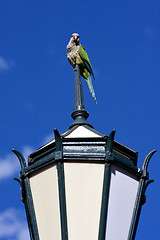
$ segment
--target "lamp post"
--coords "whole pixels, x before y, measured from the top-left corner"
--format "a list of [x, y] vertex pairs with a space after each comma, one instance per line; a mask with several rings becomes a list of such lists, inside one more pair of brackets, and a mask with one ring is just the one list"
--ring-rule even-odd
[[53, 130], [56, 138], [28, 156], [28, 167], [24, 158], [21, 153], [14, 149], [13, 151], [19, 159], [21, 166], [20, 179], [15, 179], [21, 184], [22, 192], [22, 200], [25, 206], [31, 240], [48, 240], [52, 239], [59, 240], [76, 240], [113, 240], [117, 239], [126, 240], [132, 240], [135, 238], [136, 230], [142, 205], [145, 201], [145, 191], [148, 185], [153, 180], [149, 180], [147, 169], [150, 158], [156, 150], [154, 150], [147, 155], [141, 170], [137, 168], [137, 152], [130, 149], [114, 140], [115, 130], [112, 131], [109, 136], [97, 132], [87, 120], [89, 114], [85, 110], [81, 80], [78, 66], [76, 66], [75, 77], [75, 101], [74, 110], [72, 114], [74, 121], [66, 132], [60, 135], [57, 129]]

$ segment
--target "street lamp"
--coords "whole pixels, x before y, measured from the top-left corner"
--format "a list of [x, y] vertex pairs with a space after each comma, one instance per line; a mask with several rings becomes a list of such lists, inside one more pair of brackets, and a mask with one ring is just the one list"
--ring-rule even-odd
[[22, 200], [25, 205], [31, 240], [48, 240], [52, 239], [59, 240], [113, 240], [117, 239], [126, 240], [134, 240], [141, 208], [145, 200], [145, 189], [152, 180], [148, 180], [148, 174], [147, 169], [150, 158], [156, 150], [154, 150], [147, 155], [141, 170], [137, 168], [137, 153], [114, 140], [115, 130], [113, 130], [109, 136], [97, 132], [87, 121], [88, 114], [85, 109], [84, 104], [82, 86], [78, 66], [76, 66], [75, 77], [75, 102], [74, 111], [72, 114], [74, 121], [66, 132], [61, 135], [55, 128], [54, 132], [55, 138], [51, 141], [33, 153], [28, 158], [28, 167], [24, 158], [21, 153], [14, 149], [13, 152], [18, 156], [21, 166], [20, 179], [15, 178], [21, 184], [22, 190]]

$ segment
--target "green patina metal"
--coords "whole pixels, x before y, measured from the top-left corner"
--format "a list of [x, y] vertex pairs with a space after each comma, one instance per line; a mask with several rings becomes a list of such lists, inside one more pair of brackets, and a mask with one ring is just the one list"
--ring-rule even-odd
[[100, 223], [99, 228], [99, 233], [98, 240], [105, 240], [106, 229], [107, 219], [108, 206], [109, 194], [110, 187], [111, 171], [111, 161], [115, 160], [114, 159], [113, 152], [113, 144], [114, 140], [115, 130], [113, 130], [109, 136], [107, 140], [106, 152], [105, 161], [104, 177], [103, 186], [102, 200], [101, 207]]
[[55, 139], [55, 144], [56, 148], [55, 155], [55, 160], [58, 161], [57, 164], [58, 177], [59, 195], [60, 210], [61, 222], [61, 234], [62, 240], [68, 240], [67, 220], [66, 207], [65, 183], [64, 172], [63, 155], [63, 150], [62, 141], [61, 137], [59, 133], [56, 129], [54, 129]]
[[87, 125], [91, 127], [93, 126], [87, 122], [87, 117], [88, 119], [89, 114], [85, 109], [83, 93], [81, 78], [80, 74], [80, 70], [78, 65], [76, 65], [75, 70], [75, 86], [74, 103], [74, 110], [71, 116], [74, 120], [74, 121], [69, 128], [71, 128], [76, 125]]
[[[105, 162], [105, 154], [106, 156], [105, 150], [106, 146], [107, 136], [104, 137], [100, 138], [66, 138], [62, 137], [63, 153], [63, 158], [66, 162], [68, 158], [69, 159], [74, 159], [76, 160], [78, 158], [83, 161], [85, 160], [88, 161], [92, 160], [95, 161], [101, 161]], [[128, 168], [129, 171], [137, 172], [137, 152], [133, 151], [134, 150], [129, 149], [115, 141], [114, 140], [113, 147], [113, 152], [114, 160], [117, 165], [121, 165], [123, 167]], [[55, 158], [55, 142], [54, 142], [33, 153], [29, 156], [29, 165], [26, 169], [26, 174], [43, 166], [56, 161]]]
[[27, 217], [27, 219], [29, 230], [31, 240], [39, 240], [39, 237], [37, 224], [36, 219], [34, 206], [32, 197], [30, 185], [28, 177], [25, 174], [27, 166], [26, 167], [26, 162], [22, 154], [18, 151], [14, 149], [12, 151], [16, 154], [20, 162], [21, 168], [20, 177], [21, 179], [14, 178], [16, 179], [14, 180], [18, 180], [19, 184], [20, 183], [22, 191], [21, 195], [21, 199], [24, 203]]
[[[148, 165], [150, 160], [152, 156], [157, 150], [153, 150], [147, 155], [145, 159], [142, 167], [141, 176], [139, 183], [137, 194], [137, 195], [133, 212], [132, 217], [130, 228], [128, 236], [128, 240], [134, 240], [135, 238], [137, 228], [139, 219], [142, 206], [146, 201], [145, 193], [148, 185], [152, 182], [153, 182], [153, 180], [149, 180], [148, 179], [149, 177], [149, 175], [147, 171]], [[147, 182], [146, 181], [147, 179], [148, 181]]]
[[135, 174], [140, 180], [134, 209], [128, 237], [128, 240], [134, 240], [142, 206], [145, 202], [145, 193], [147, 186], [154, 180], [148, 180], [148, 174], [147, 169], [150, 158], [157, 151], [155, 150], [148, 154], [143, 164], [142, 171], [138, 171], [137, 166], [137, 152], [127, 148], [114, 140], [115, 130], [108, 137], [104, 135], [99, 138], [66, 138], [61, 136], [56, 129], [55, 132], [55, 141], [49, 145], [38, 150], [29, 156], [29, 166], [27, 167], [25, 160], [21, 153], [13, 149], [13, 151], [19, 159], [21, 166], [21, 170], [20, 179], [15, 179], [21, 184], [22, 192], [22, 200], [25, 206], [28, 223], [31, 239], [35, 240], [39, 239], [37, 226], [33, 202], [29, 181], [30, 174], [53, 163], [57, 163], [60, 208], [61, 222], [61, 232], [63, 240], [68, 240], [66, 207], [65, 192], [64, 162], [70, 161], [87, 162], [104, 162], [105, 166], [104, 173], [104, 177], [102, 201], [101, 210], [99, 230], [99, 240], [104, 240], [105, 236], [108, 206], [111, 171], [111, 164], [115, 164], [120, 166]]

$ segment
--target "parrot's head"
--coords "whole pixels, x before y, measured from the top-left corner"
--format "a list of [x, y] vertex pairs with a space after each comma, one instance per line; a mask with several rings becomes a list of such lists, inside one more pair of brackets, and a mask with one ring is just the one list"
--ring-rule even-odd
[[79, 45], [79, 34], [77, 33], [73, 33], [71, 37], [71, 40], [74, 44]]

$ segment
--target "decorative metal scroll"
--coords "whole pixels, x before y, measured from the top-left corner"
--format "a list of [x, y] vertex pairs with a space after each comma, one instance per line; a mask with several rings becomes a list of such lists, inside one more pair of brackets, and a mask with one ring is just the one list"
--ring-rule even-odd
[[22, 193], [21, 194], [21, 199], [25, 206], [26, 213], [30, 236], [31, 240], [39, 240], [39, 236], [37, 224], [35, 215], [35, 211], [34, 207], [33, 202], [30, 185], [28, 177], [25, 174], [25, 170], [27, 167], [25, 159], [23, 155], [18, 151], [14, 149], [11, 150], [15, 153], [19, 160], [21, 166], [20, 179], [19, 178], [15, 178], [15, 180], [19, 182], [21, 186]]
[[[140, 179], [138, 188], [137, 195], [133, 212], [130, 228], [128, 238], [128, 240], [134, 240], [135, 238], [137, 228], [139, 219], [142, 206], [146, 201], [146, 198], [145, 193], [147, 188], [150, 183], [154, 181], [155, 180], [149, 180], [148, 179], [149, 177], [149, 175], [147, 171], [148, 165], [150, 160], [152, 156], [157, 150], [154, 150], [150, 152], [146, 157], [143, 164], [141, 174], [141, 179]], [[146, 181], [147, 179], [148, 181], [147, 182]]]

